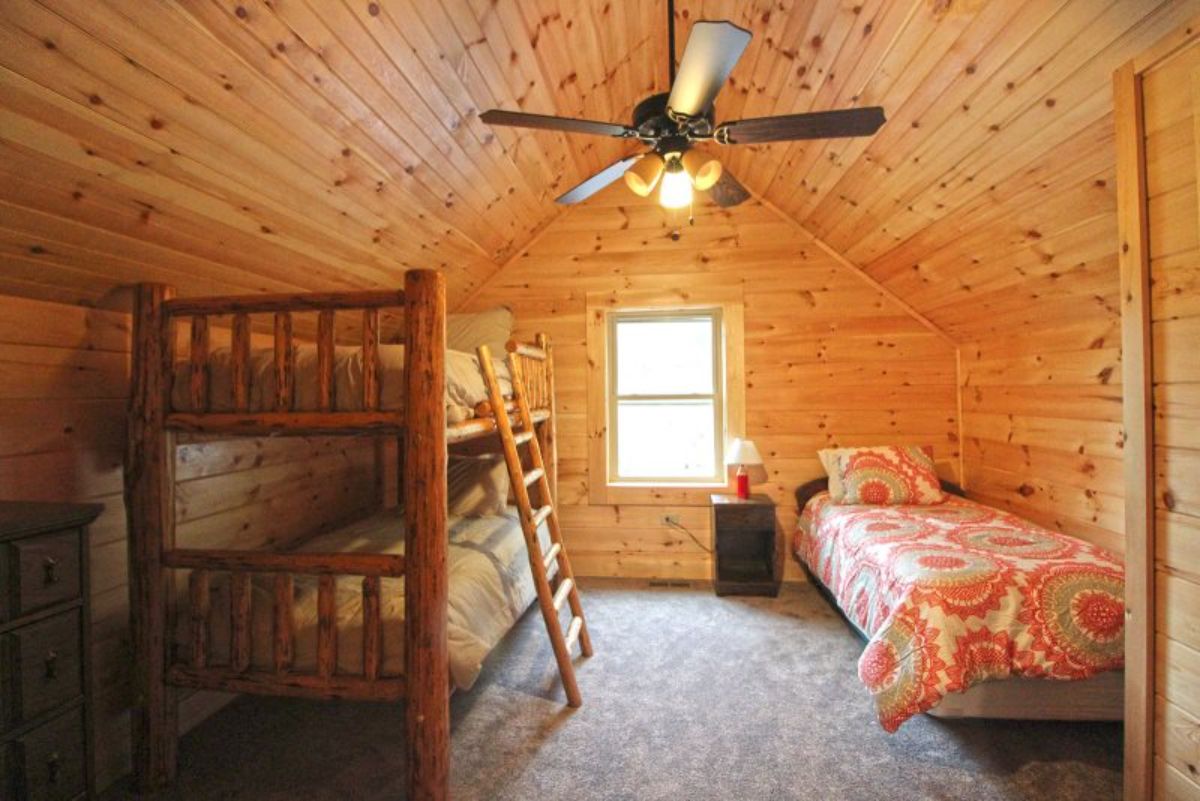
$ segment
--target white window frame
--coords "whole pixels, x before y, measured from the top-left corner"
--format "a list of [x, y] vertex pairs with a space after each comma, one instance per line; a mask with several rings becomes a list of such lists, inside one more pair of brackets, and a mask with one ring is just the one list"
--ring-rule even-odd
[[735, 471], [726, 468], [725, 480], [707, 484], [639, 481], [614, 483], [609, 481], [608, 317], [611, 312], [676, 310], [681, 311], [720, 307], [723, 327], [722, 343], [724, 434], [723, 445], [726, 453], [734, 438], [745, 436], [746, 381], [744, 355], [744, 303], [742, 286], [693, 286], [677, 289], [631, 289], [587, 292], [586, 297], [587, 394], [586, 398], [587, 452], [586, 478], [583, 489], [589, 505], [708, 506], [712, 492], [733, 492]]
[[[607, 314], [607, 337], [608, 367], [606, 409], [607, 413], [608, 449], [606, 482], [611, 485], [696, 485], [710, 487], [725, 485], [726, 474], [724, 460], [727, 425], [725, 416], [724, 325], [721, 305], [705, 307], [640, 309], [636, 310], [613, 310]], [[623, 401], [677, 401], [698, 400], [711, 401], [713, 406], [714, 474], [700, 477], [674, 476], [621, 476], [618, 470], [618, 430], [619, 404]], [[616, 332], [620, 322], [633, 320], [670, 322], [707, 317], [712, 323], [711, 356], [713, 372], [711, 393], [618, 394], [617, 380], [619, 357]]]

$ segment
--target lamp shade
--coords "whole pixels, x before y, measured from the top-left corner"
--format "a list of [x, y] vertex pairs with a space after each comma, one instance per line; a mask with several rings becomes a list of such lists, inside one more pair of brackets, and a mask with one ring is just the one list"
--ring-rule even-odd
[[642, 197], [647, 197], [652, 192], [664, 170], [664, 160], [659, 154], [651, 152], [645, 155], [625, 173], [624, 179], [628, 187], [636, 194]]
[[721, 176], [722, 166], [718, 160], [706, 154], [696, 150], [688, 150], [682, 157], [682, 162], [685, 169], [691, 177], [696, 190], [705, 191], [711, 188]]
[[741, 438], [736, 438], [733, 443], [726, 458], [727, 464], [741, 466], [762, 465], [763, 461], [757, 448], [752, 440]]

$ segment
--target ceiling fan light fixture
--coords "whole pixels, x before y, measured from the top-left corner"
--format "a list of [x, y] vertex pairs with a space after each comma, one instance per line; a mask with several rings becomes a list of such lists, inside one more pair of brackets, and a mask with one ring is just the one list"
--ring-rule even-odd
[[565, 206], [583, 202], [623, 176], [630, 190], [640, 197], [648, 197], [658, 188], [662, 207], [676, 209], [691, 206], [693, 190], [704, 191], [717, 206], [728, 209], [747, 200], [751, 194], [713, 157], [690, 151], [694, 144], [736, 145], [871, 136], [887, 121], [883, 107], [859, 107], [716, 122], [714, 101], [749, 45], [751, 32], [725, 20], [697, 20], [692, 23], [682, 56], [676, 61], [674, 0], [667, 0], [668, 90], [645, 97], [632, 108], [632, 125], [491, 108], [478, 116], [485, 124], [609, 137], [638, 142], [650, 150], [645, 155], [631, 154], [598, 171], [554, 199]]
[[668, 209], [676, 209], [689, 206], [692, 202], [692, 182], [679, 157], [675, 157], [666, 162], [662, 179], [659, 198], [661, 206]]
[[682, 166], [691, 177], [695, 190], [706, 191], [716, 184], [722, 173], [722, 165], [718, 160], [704, 153], [694, 150], [689, 150], [682, 156]]
[[664, 160], [658, 153], [648, 153], [624, 174], [624, 178], [629, 189], [639, 196], [648, 197], [654, 189], [663, 173], [664, 169]]

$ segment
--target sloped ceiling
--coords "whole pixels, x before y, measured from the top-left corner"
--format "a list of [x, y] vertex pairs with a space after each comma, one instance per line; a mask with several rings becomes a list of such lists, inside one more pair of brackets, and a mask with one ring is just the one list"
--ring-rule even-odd
[[[439, 267], [448, 273], [451, 304], [462, 300], [559, 214], [552, 197], [632, 149], [626, 141], [488, 128], [476, 116], [489, 106], [626, 121], [635, 102], [666, 87], [665, 2], [534, 0], [118, 0], [8, 0], [0, 9], [0, 292], [86, 303], [102, 303], [118, 284], [161, 279], [190, 294], [396, 285], [409, 266]], [[1112, 240], [1111, 74], [1117, 65], [1199, 11], [1194, 0], [794, 0], [701, 2], [677, 1], [680, 52], [694, 19], [731, 19], [755, 35], [717, 106], [719, 120], [875, 103], [885, 106], [890, 121], [875, 138], [723, 150], [725, 163], [754, 193], [771, 202], [956, 336], [977, 335], [980, 318], [963, 301], [1007, 314], [1063, 292], [1067, 272], [1087, 304], [1106, 305], [1115, 293]]]

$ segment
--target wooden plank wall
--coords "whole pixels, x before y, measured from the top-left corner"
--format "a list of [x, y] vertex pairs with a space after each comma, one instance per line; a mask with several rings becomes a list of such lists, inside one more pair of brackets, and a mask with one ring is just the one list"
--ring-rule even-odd
[[1200, 799], [1200, 644], [1200, 355], [1200, 209], [1197, 202], [1200, 149], [1200, 45], [1193, 45], [1146, 73], [1143, 81], [1150, 263], [1151, 281], [1151, 320], [1154, 408], [1154, 458], [1156, 639], [1155, 652], [1156, 725], [1154, 735], [1156, 799]]
[[[98, 776], [102, 787], [129, 770], [128, 602], [125, 516], [122, 497], [122, 460], [129, 361], [130, 316], [124, 313], [0, 296], [0, 498], [99, 502], [106, 507], [92, 528], [93, 644], [96, 656], [95, 688], [98, 710], [96, 730]], [[313, 439], [245, 440], [229, 443], [204, 443], [178, 449], [178, 544], [246, 547], [308, 533], [369, 510], [376, 502], [374, 446], [366, 441]], [[221, 700], [208, 695], [191, 699], [180, 712], [184, 725], [195, 722]]]
[[964, 470], [969, 495], [982, 502], [1011, 511], [1046, 526], [1089, 540], [1119, 553], [1124, 551], [1124, 520], [1122, 459], [1123, 445], [1120, 329], [1119, 306], [1096, 311], [1091, 307], [1076, 321], [1067, 310], [1065, 321], [1051, 327], [1016, 330], [1006, 335], [962, 345]]
[[706, 547], [710, 539], [709, 506], [597, 506], [588, 503], [585, 306], [588, 291], [741, 287], [745, 295], [746, 431], [762, 451], [771, 482], [762, 488], [778, 502], [781, 527], [790, 535], [796, 518], [792, 493], [800, 483], [823, 474], [815, 452], [824, 446], [893, 443], [932, 443], [940, 459], [957, 458], [957, 432], [954, 349], [822, 250], [794, 224], [755, 200], [729, 210], [697, 205], [695, 227], [683, 226], [679, 242], [671, 240], [667, 214], [651, 200], [640, 201], [620, 183], [560, 218], [464, 306], [472, 311], [503, 303], [515, 310], [520, 337], [545, 330], [554, 342], [559, 416], [559, 510], [576, 572], [585, 575], [702, 578], [710, 576], [709, 556], [687, 533], [663, 524], [663, 515], [670, 512]]

